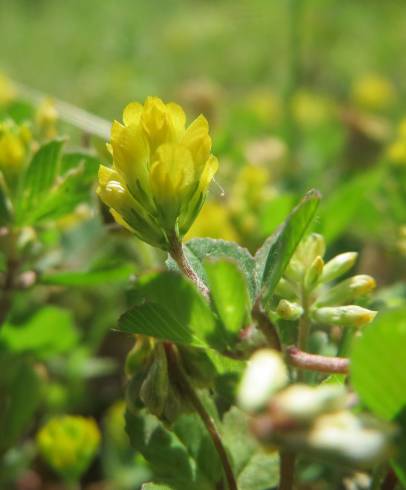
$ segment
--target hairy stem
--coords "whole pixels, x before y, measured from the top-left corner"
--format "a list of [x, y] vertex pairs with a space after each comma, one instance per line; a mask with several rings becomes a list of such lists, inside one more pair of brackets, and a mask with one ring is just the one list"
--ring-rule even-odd
[[169, 367], [172, 371], [175, 381], [181, 391], [189, 400], [200, 417], [208, 432], [216, 449], [222, 464], [224, 472], [228, 485], [228, 490], [238, 490], [237, 484], [233, 472], [229, 459], [218, 431], [213, 420], [206, 410], [198, 396], [190, 383], [181, 366], [177, 353], [173, 344], [167, 342], [164, 344]]
[[328, 357], [314, 354], [310, 354], [301, 350], [295, 346], [289, 346], [286, 350], [286, 359], [289, 364], [304, 370], [336, 374], [348, 374], [349, 370], [349, 361], [347, 358], [337, 357]]
[[279, 351], [282, 351], [281, 343], [277, 332], [275, 327], [269, 319], [265, 312], [261, 308], [258, 301], [253, 308], [253, 316], [257, 323], [258, 327], [264, 335], [268, 342], [269, 346]]
[[183, 246], [180, 240], [174, 235], [171, 240], [171, 245], [169, 253], [185, 276], [192, 280], [205, 297], [209, 297], [209, 291], [205, 284], [201, 280], [191, 266], [185, 254], [184, 253]]
[[384, 490], [393, 490], [395, 489], [398, 482], [397, 476], [396, 476], [395, 472], [391, 469], [390, 469], [387, 474], [383, 482], [382, 481], [382, 485], [381, 489]]
[[298, 342], [298, 346], [300, 350], [307, 351], [307, 346], [308, 338], [310, 330], [309, 305], [307, 293], [302, 286], [302, 300], [303, 314], [299, 321]]
[[294, 482], [295, 457], [293, 453], [289, 452], [281, 451], [280, 454], [280, 477], [279, 490], [292, 490]]

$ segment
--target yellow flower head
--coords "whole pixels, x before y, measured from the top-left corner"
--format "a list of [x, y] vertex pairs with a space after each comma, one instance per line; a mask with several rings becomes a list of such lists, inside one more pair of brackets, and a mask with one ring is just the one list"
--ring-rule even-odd
[[352, 88], [352, 98], [357, 105], [366, 110], [379, 111], [385, 110], [392, 106], [396, 96], [395, 89], [391, 81], [376, 75], [367, 75], [355, 81]]
[[28, 150], [28, 144], [31, 137], [31, 134], [27, 126], [18, 126], [11, 122], [7, 121], [0, 124], [0, 173], [3, 173], [7, 181], [11, 181], [18, 175], [25, 164]]
[[136, 102], [130, 103], [124, 110], [122, 124], [114, 120], [111, 135], [111, 142], [108, 146], [113, 158], [113, 168], [100, 165], [98, 194], [104, 203], [109, 206], [116, 221], [130, 230], [143, 240], [162, 249], [168, 249], [171, 238], [174, 234], [181, 238], [191, 226], [205, 199], [208, 187], [218, 167], [217, 159], [211, 154], [211, 142], [207, 120], [201, 115], [186, 128], [186, 117], [181, 107], [173, 103], [165, 104], [161, 99], [149, 96], [143, 105]]
[[36, 122], [38, 126], [40, 133], [46, 138], [54, 138], [57, 134], [57, 124], [59, 116], [54, 102], [51, 98], [47, 98], [43, 99], [38, 107], [36, 115]]
[[36, 438], [40, 454], [53, 470], [67, 480], [78, 480], [86, 470], [95, 456], [100, 444], [100, 432], [94, 420], [90, 418], [86, 418], [79, 416], [61, 416], [52, 419], [39, 431]]
[[4, 74], [0, 73], [0, 106], [6, 105], [14, 99], [15, 99], [17, 95], [17, 91], [13, 84]]

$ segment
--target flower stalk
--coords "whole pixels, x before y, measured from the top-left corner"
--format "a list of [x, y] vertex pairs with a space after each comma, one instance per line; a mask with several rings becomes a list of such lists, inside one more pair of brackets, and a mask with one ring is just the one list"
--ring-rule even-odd
[[303, 370], [306, 370], [334, 374], [348, 374], [349, 370], [349, 361], [347, 358], [337, 357], [329, 357], [308, 353], [301, 350], [295, 346], [289, 346], [286, 350], [286, 359], [289, 364]]
[[193, 388], [183, 370], [178, 357], [177, 353], [173, 344], [166, 342], [164, 345], [169, 367], [173, 374], [175, 381], [178, 385], [179, 390], [184, 394], [191, 403], [205, 426], [220, 458], [228, 486], [228, 490], [238, 490], [237, 483], [235, 479], [231, 465], [220, 435], [213, 420], [206, 410]]

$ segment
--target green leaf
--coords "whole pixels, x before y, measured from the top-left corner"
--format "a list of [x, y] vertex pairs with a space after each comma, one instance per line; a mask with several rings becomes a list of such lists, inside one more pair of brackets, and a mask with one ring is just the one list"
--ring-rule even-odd
[[21, 325], [5, 324], [0, 331], [0, 346], [14, 353], [31, 353], [40, 359], [46, 359], [58, 354], [66, 352], [78, 343], [78, 334], [75, 328], [70, 312], [53, 306], [49, 306], [41, 309], [27, 321]]
[[83, 166], [84, 169], [83, 174], [83, 178], [86, 182], [90, 183], [95, 182], [97, 175], [100, 162], [100, 159], [96, 156], [88, 152], [80, 151], [70, 151], [63, 154], [61, 161], [61, 175], [65, 175], [69, 171], [76, 168]]
[[256, 262], [256, 272], [259, 283], [262, 288], [262, 296], [265, 301], [269, 300], [273, 292], [298, 245], [301, 239], [309, 227], [314, 217], [319, 204], [320, 198], [319, 192], [315, 190], [311, 190], [305, 196], [299, 204], [295, 207], [286, 220], [275, 234], [266, 240], [262, 247], [258, 251], [255, 258]]
[[41, 383], [40, 379], [30, 364], [20, 359], [12, 358], [8, 355], [0, 354], [0, 368], [2, 375], [0, 382], [0, 455], [6, 450], [16, 444], [18, 440], [22, 435], [24, 431], [28, 429], [35, 411], [37, 408], [41, 399]]
[[[208, 279], [203, 262], [207, 259], [231, 259], [235, 261], [246, 278], [251, 299], [253, 301], [256, 294], [256, 285], [254, 272], [255, 268], [255, 262], [248, 250], [235, 243], [219, 239], [203, 238], [197, 238], [189, 241], [185, 244], [184, 249], [185, 254], [194, 270], [201, 279], [207, 285]], [[170, 257], [167, 261], [167, 266], [172, 270], [178, 270], [176, 265]]]
[[210, 346], [220, 350], [224, 349], [227, 343], [222, 331], [218, 328], [218, 324], [205, 300], [190, 281], [175, 272], [168, 271], [160, 273], [147, 275], [141, 278], [136, 286], [135, 295], [138, 303], [119, 319], [119, 330], [126, 332], [142, 334], [173, 342], [197, 347], [206, 348]]
[[294, 197], [290, 194], [282, 194], [277, 196], [270, 201], [265, 203], [261, 209], [259, 218], [261, 231], [261, 236], [267, 236], [273, 233], [277, 228], [286, 218], [294, 204]]
[[276, 450], [274, 453], [268, 454], [261, 452], [257, 452], [253, 454], [248, 464], [241, 473], [238, 478], [238, 488], [241, 490], [261, 490], [275, 488], [279, 481], [279, 459]]
[[26, 212], [26, 220], [32, 225], [45, 220], [56, 219], [69, 213], [74, 211], [75, 207], [80, 203], [89, 199], [89, 189], [85, 184], [83, 179], [84, 167], [79, 167], [70, 171], [64, 176], [59, 178], [54, 185], [44, 197], [42, 201], [37, 204], [37, 206]]
[[373, 323], [366, 328], [362, 336], [354, 341], [351, 358], [351, 374], [352, 384], [363, 401], [374, 413], [388, 420], [395, 418], [406, 405], [406, 363], [406, 308], [400, 308], [379, 313]]
[[68, 286], [96, 286], [102, 284], [111, 284], [128, 280], [128, 277], [135, 272], [135, 267], [131, 264], [123, 264], [99, 269], [84, 271], [68, 271], [48, 273], [40, 277], [40, 283], [45, 284]]
[[173, 430], [169, 431], [155, 416], [142, 412], [136, 415], [126, 412], [126, 427], [132, 446], [141, 453], [149, 463], [154, 474], [155, 479], [175, 490], [212, 490], [222, 478], [222, 474], [216, 451], [206, 430], [198, 416], [193, 414], [181, 416], [173, 426]]
[[279, 478], [279, 468], [278, 464], [279, 460], [277, 452], [265, 454], [253, 436], [249, 426], [249, 417], [234, 406], [224, 417], [222, 428], [223, 441], [228, 449], [232, 459], [234, 472], [237, 476], [238, 486], [239, 490], [260, 490], [273, 487], [277, 485]]
[[239, 332], [249, 321], [250, 312], [251, 308], [247, 284], [245, 277], [235, 262], [228, 259], [205, 261], [205, 268], [208, 280], [208, 284], [213, 302], [220, 319], [226, 329], [226, 333], [231, 342], [235, 341]]
[[373, 323], [366, 328], [362, 336], [354, 341], [351, 358], [351, 378], [352, 384], [361, 399], [373, 413], [389, 421], [398, 422], [401, 430], [399, 437], [399, 452], [393, 463], [394, 468], [401, 480], [406, 483], [406, 431], [405, 427], [406, 397], [406, 307], [380, 312]]
[[43, 200], [52, 186], [59, 172], [60, 157], [64, 141], [63, 139], [56, 139], [42, 145], [34, 155], [28, 167], [23, 180], [22, 186], [19, 193], [19, 206], [17, 215], [19, 224], [23, 221], [25, 213], [30, 212]]

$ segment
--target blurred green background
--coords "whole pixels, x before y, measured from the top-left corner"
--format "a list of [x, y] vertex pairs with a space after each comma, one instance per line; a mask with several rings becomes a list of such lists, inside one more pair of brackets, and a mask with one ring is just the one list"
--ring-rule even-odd
[[131, 98], [141, 99], [150, 94], [174, 97], [182, 85], [195, 79], [211, 80], [225, 90], [225, 96], [242, 94], [257, 85], [271, 86], [276, 92], [283, 93], [289, 76], [290, 10], [295, 3], [300, 12], [297, 33], [301, 62], [301, 81], [308, 87], [336, 94], [345, 94], [353, 80], [367, 72], [377, 72], [391, 79], [402, 92], [405, 88], [406, 60], [404, 56], [406, 10], [401, 0], [340, 1], [336, 0], [279, 1], [259, 0], [120, 0], [53, 1], [49, 0], [1, 0], [0, 5], [0, 29], [2, 40], [0, 47], [0, 68], [15, 79], [108, 117], [118, 114], [122, 106]]

